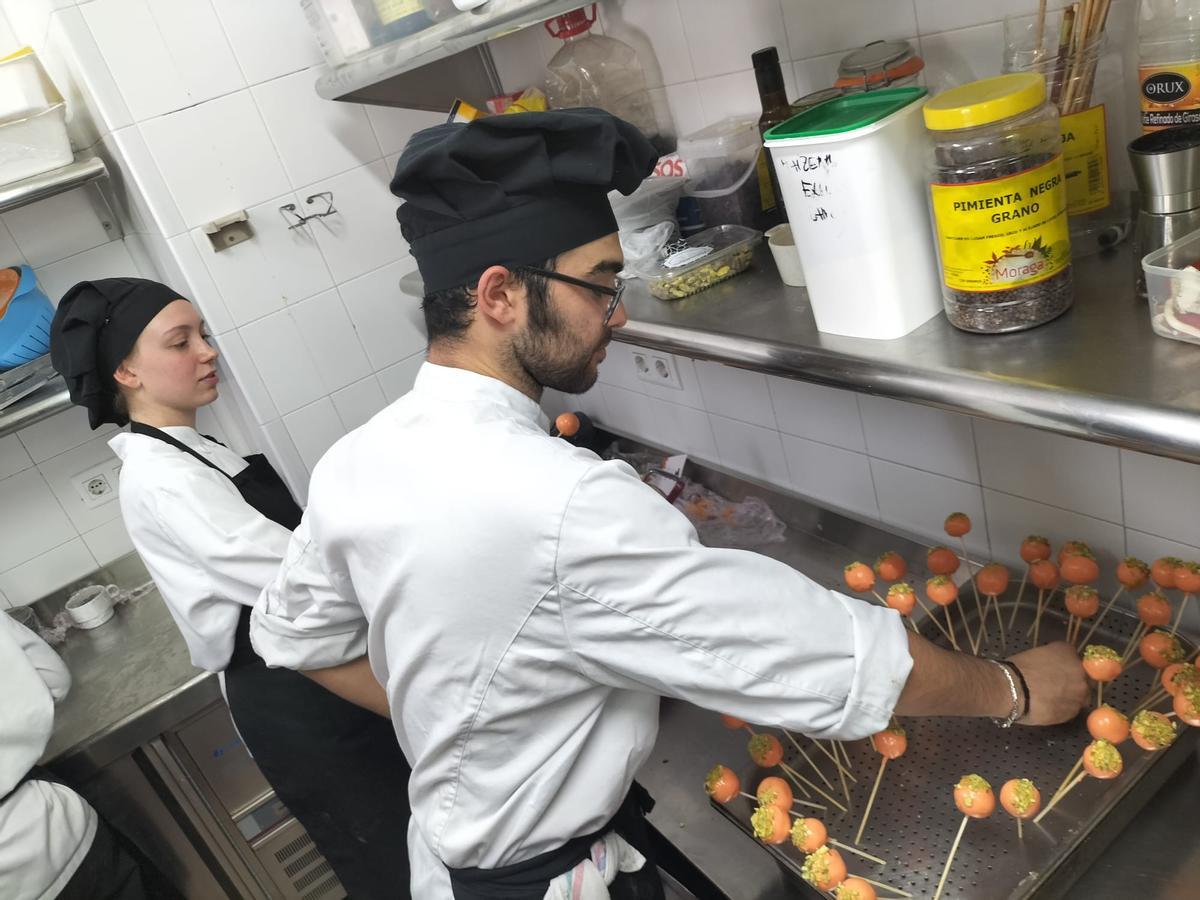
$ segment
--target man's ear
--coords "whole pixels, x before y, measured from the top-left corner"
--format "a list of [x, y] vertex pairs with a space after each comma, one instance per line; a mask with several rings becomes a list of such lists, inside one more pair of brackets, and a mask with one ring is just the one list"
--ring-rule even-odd
[[520, 285], [507, 267], [497, 265], [488, 268], [481, 274], [476, 287], [476, 313], [498, 326], [510, 326], [518, 320], [520, 308], [516, 301]]

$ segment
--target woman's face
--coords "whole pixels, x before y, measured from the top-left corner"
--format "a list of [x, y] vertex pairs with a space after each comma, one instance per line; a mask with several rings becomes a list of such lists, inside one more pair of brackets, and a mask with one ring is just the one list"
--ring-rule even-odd
[[204, 323], [190, 301], [179, 299], [164, 307], [142, 332], [132, 352], [114, 375], [124, 390], [132, 410], [164, 410], [192, 412], [213, 402], [218, 396], [218, 378], [215, 365], [218, 353], [209, 343]]

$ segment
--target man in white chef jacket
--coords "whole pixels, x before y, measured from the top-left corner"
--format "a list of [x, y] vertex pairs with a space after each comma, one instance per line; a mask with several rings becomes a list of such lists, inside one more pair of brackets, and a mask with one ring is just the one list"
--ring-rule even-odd
[[640, 821], [630, 783], [655, 741], [660, 694], [822, 738], [860, 738], [886, 727], [891, 715], [979, 715], [1037, 724], [1068, 720], [1088, 698], [1081, 666], [1065, 644], [1018, 655], [1013, 666], [945, 652], [906, 632], [898, 615], [821, 587], [780, 562], [747, 551], [705, 548], [687, 519], [640, 480], [631, 468], [550, 437], [538, 402], [544, 387], [577, 394], [593, 385], [613, 329], [625, 323], [617, 275], [623, 263], [607, 191], [632, 192], [652, 168], [656, 154], [635, 128], [596, 109], [490, 118], [418, 132], [401, 155], [391, 187], [405, 202], [397, 213], [425, 281], [429, 354], [412, 391], [335, 444], [313, 472], [307, 511], [276, 583], [266, 589], [253, 614], [254, 644], [267, 663], [306, 670], [331, 666], [367, 653], [411, 763], [413, 896], [431, 900], [558, 897], [568, 877], [583, 885], [582, 897], [645, 898], [662, 896], [657, 877], [635, 849], [611, 833], [613, 820], [636, 845]]

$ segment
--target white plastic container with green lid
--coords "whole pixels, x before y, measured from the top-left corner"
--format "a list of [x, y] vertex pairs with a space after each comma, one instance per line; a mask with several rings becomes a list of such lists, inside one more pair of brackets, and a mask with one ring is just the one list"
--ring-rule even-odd
[[803, 266], [817, 329], [828, 333], [874, 339], [895, 339], [912, 331], [941, 311], [938, 271], [929, 229], [925, 173], [930, 144], [920, 114], [927, 92], [921, 87], [900, 87], [849, 95], [829, 100], [769, 130], [764, 137], [776, 171]]

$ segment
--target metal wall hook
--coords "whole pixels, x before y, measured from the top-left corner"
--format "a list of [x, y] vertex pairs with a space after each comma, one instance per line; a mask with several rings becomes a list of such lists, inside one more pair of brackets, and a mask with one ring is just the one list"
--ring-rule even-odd
[[327, 208], [313, 213], [303, 214], [297, 211], [296, 203], [291, 203], [280, 206], [279, 210], [284, 219], [288, 224], [288, 229], [291, 230], [306, 224], [311, 220], [325, 217], [338, 212], [334, 206], [333, 192], [325, 191], [307, 197], [304, 201], [306, 205], [313, 205], [320, 201], [324, 201]]

